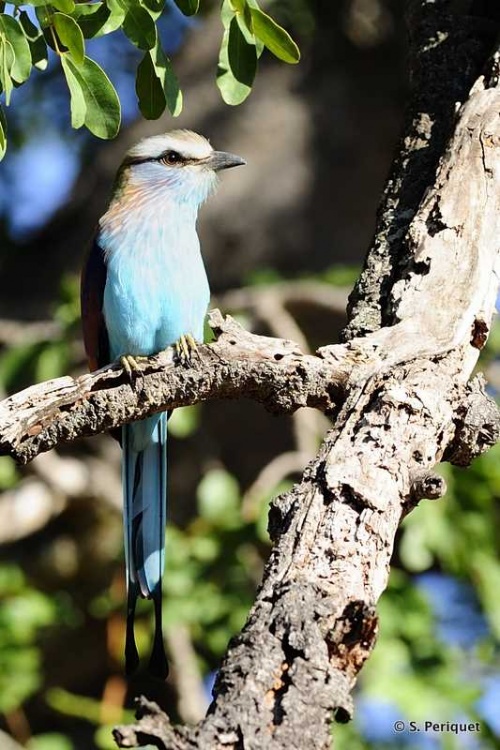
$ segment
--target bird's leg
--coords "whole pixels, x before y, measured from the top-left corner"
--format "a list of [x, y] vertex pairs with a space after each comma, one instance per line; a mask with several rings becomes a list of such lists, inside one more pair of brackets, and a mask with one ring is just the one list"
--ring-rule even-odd
[[198, 344], [192, 335], [190, 333], [181, 335], [179, 339], [175, 342], [174, 346], [177, 358], [181, 364], [186, 365], [190, 364], [194, 352], [197, 352]]
[[148, 360], [148, 356], [138, 355], [131, 355], [129, 354], [120, 356], [119, 360], [121, 365], [123, 369], [127, 374], [130, 380], [132, 380], [133, 374], [140, 372], [140, 363]]

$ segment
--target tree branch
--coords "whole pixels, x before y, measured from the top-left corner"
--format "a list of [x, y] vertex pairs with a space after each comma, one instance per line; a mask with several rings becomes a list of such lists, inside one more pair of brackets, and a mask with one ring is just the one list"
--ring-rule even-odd
[[292, 341], [260, 336], [245, 331], [231, 317], [224, 318], [217, 309], [210, 314], [209, 322], [217, 338], [213, 344], [199, 346], [188, 368], [174, 361], [173, 349], [166, 350], [142, 363], [131, 381], [118, 363], [79, 378], [63, 377], [27, 388], [0, 403], [0, 453], [12, 457], [21, 464], [29, 462], [40, 452], [48, 450], [60, 443], [99, 433], [162, 410], [193, 404], [212, 398], [230, 399], [244, 396], [260, 402], [270, 411], [276, 413], [294, 412], [299, 407], [308, 406], [331, 412], [340, 398], [358, 353], [350, 344], [337, 346], [327, 361], [319, 357], [303, 354]]

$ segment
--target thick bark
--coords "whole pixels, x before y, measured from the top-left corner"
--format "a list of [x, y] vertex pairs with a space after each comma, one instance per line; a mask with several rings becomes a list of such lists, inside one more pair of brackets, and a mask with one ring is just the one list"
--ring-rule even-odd
[[[33, 405], [33, 392], [18, 395], [5, 404], [3, 447], [23, 461], [58, 441], [109, 427], [169, 405], [188, 403], [214, 396], [249, 396], [281, 411], [311, 404], [334, 414], [334, 423], [315, 460], [306, 469], [300, 483], [272, 503], [269, 525], [274, 544], [257, 597], [242, 633], [232, 641], [215, 685], [214, 699], [206, 717], [194, 727], [175, 728], [155, 705], [142, 701], [137, 725], [115, 729], [115, 738], [120, 748], [149, 744], [172, 750], [223, 748], [325, 750], [331, 746], [330, 720], [347, 721], [352, 711], [350, 694], [358, 673], [373, 648], [377, 630], [376, 604], [386, 585], [395, 535], [400, 521], [422, 497], [441, 497], [445, 487], [431, 470], [444, 457], [463, 465], [499, 438], [499, 412], [485, 396], [480, 380], [467, 383], [490, 328], [498, 282], [498, 238], [500, 234], [500, 95], [497, 58], [490, 59], [485, 76], [476, 80], [467, 98], [466, 91], [487, 60], [491, 41], [476, 17], [463, 17], [458, 25], [465, 32], [462, 64], [440, 69], [440, 76], [459, 81], [461, 108], [454, 114], [455, 89], [444, 109], [425, 110], [426, 55], [448, 54], [451, 10], [460, 3], [422, 0], [413, 3], [410, 18], [416, 42], [413, 65], [419, 74], [419, 122], [434, 122], [419, 145], [414, 117], [391, 176], [379, 217], [380, 241], [375, 242], [353, 300], [349, 344], [323, 348], [317, 357], [300, 355], [292, 343], [249, 336], [217, 318], [220, 340], [200, 351], [200, 361], [191, 369], [170, 366], [165, 375], [151, 369], [133, 385], [113, 383], [122, 373], [112, 369], [84, 381], [50, 408], [50, 401]], [[30, 410], [21, 426], [12, 416], [28, 396]]]
[[423, 196], [433, 181], [442, 154], [455, 126], [457, 106], [465, 101], [474, 82], [481, 73], [498, 32], [498, 6], [478, 7], [481, 3], [447, 0], [412, 0], [407, 9], [410, 45], [410, 94], [404, 130], [378, 210], [378, 220], [373, 242], [367, 255], [363, 271], [351, 295], [349, 305], [350, 321], [343, 336], [348, 339], [376, 329], [392, 321], [392, 312], [388, 302], [393, 284], [405, 271], [408, 255], [405, 245], [407, 231]]

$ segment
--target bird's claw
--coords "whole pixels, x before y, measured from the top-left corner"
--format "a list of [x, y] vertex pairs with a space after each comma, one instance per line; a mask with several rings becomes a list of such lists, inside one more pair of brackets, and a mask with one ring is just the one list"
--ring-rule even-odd
[[132, 380], [134, 374], [136, 374], [141, 370], [140, 363], [149, 359], [145, 356], [139, 355], [122, 355], [119, 359], [121, 365], [130, 380]]
[[192, 334], [184, 334], [174, 343], [176, 357], [182, 365], [186, 365], [190, 364], [194, 352], [197, 352], [198, 345]]

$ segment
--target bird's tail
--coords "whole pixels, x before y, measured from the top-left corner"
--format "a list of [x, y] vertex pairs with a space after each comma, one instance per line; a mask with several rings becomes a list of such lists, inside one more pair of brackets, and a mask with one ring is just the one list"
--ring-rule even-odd
[[138, 666], [139, 658], [134, 636], [134, 621], [137, 596], [153, 599], [155, 612], [155, 631], [149, 669], [155, 675], [165, 678], [168, 672], [168, 665], [164, 649], [161, 618], [162, 610], [161, 582], [164, 567], [167, 482], [167, 414], [162, 414], [122, 427], [123, 466], [125, 555], [127, 587], [127, 622], [125, 656], [127, 674], [134, 672]]

